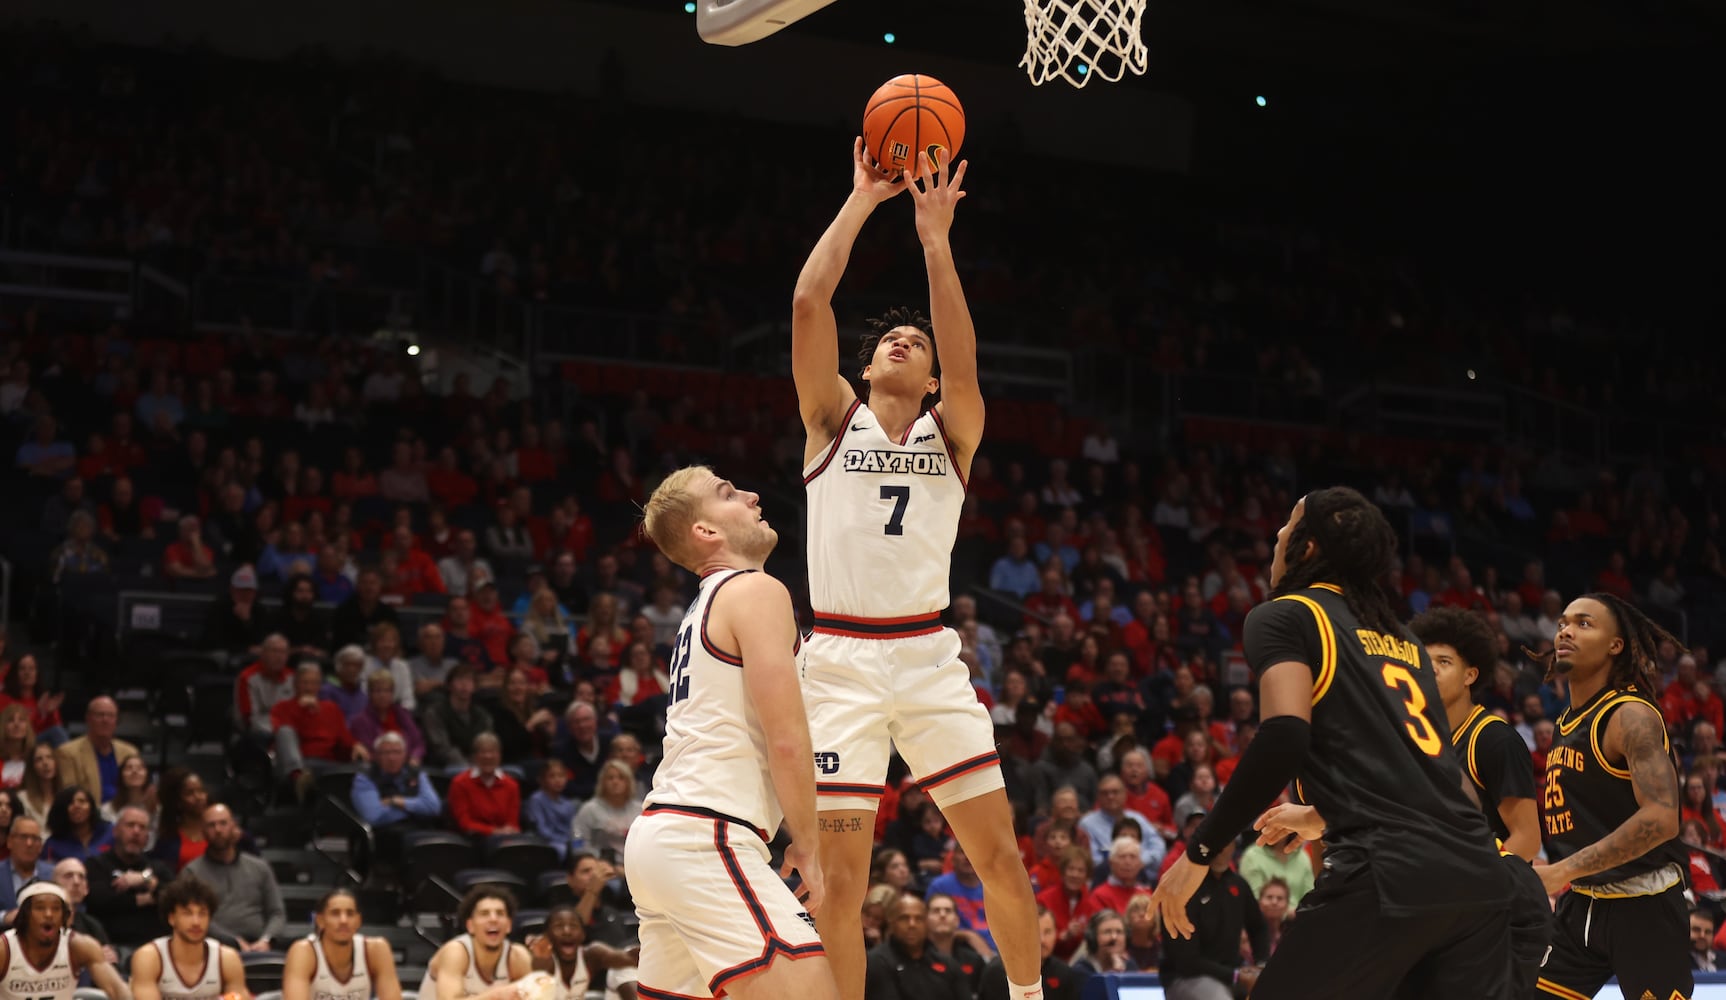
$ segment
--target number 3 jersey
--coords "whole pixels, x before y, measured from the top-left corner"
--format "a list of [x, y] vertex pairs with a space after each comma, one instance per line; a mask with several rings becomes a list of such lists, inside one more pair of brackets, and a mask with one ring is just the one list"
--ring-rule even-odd
[[1298, 775], [1297, 793], [1326, 819], [1324, 867], [1343, 879], [1365, 867], [1373, 879], [1382, 912], [1390, 917], [1437, 909], [1503, 903], [1511, 889], [1484, 817], [1462, 791], [1463, 776], [1450, 744], [1450, 731], [1429, 659], [1422, 645], [1402, 633], [1386, 634], [1364, 627], [1349, 609], [1339, 587], [1321, 583], [1254, 607], [1244, 625], [1244, 649], [1256, 676], [1280, 662], [1305, 662], [1313, 671], [1310, 752]]
[[[713, 602], [727, 583], [752, 570], [725, 570], [702, 578], [697, 596], [681, 624], [670, 667], [668, 701], [662, 761], [643, 805], [677, 806], [707, 810], [747, 824], [771, 837], [782, 817], [769, 770], [766, 734], [745, 686], [744, 665], [738, 651], [717, 644], [707, 630]], [[789, 654], [796, 656], [798, 641], [795, 633], [785, 636]], [[749, 608], [733, 608], [731, 614], [749, 614]]]
[[847, 412], [833, 443], [803, 470], [808, 500], [808, 551], [810, 602], [816, 614], [868, 619], [891, 619], [940, 613], [948, 606], [950, 561], [967, 487], [937, 411], [932, 410], [916, 418], [901, 439], [890, 439], [871, 410], [859, 400]]

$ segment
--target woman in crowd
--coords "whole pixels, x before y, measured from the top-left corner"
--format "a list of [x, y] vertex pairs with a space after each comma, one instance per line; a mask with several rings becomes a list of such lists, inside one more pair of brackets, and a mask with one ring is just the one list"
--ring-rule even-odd
[[35, 735], [30, 722], [30, 710], [21, 704], [12, 704], [0, 711], [0, 787], [17, 787], [24, 781], [36, 743]]
[[990, 712], [992, 721], [996, 727], [1012, 727], [1016, 724], [1018, 706], [1029, 697], [1029, 684], [1025, 673], [1019, 667], [1010, 667], [1004, 673], [1001, 688], [1001, 692]]
[[1139, 970], [1127, 951], [1126, 925], [1120, 913], [1110, 909], [1104, 909], [1092, 915], [1087, 924], [1084, 947], [1075, 955], [1071, 964], [1075, 971], [1092, 974], [1134, 972]]
[[418, 767], [426, 754], [425, 738], [412, 713], [400, 703], [397, 696], [398, 685], [392, 671], [371, 672], [366, 678], [368, 701], [364, 710], [348, 718], [347, 724], [353, 739], [360, 745], [370, 748], [385, 731], [401, 734], [406, 747], [409, 765]]
[[9, 856], [9, 848], [5, 842], [5, 836], [9, 831], [14, 816], [22, 814], [20, 805], [18, 804], [15, 791], [11, 789], [0, 789], [0, 863], [4, 862]]
[[115, 821], [121, 809], [131, 807], [143, 809], [150, 815], [152, 823], [152, 838], [160, 810], [157, 788], [147, 764], [141, 756], [133, 753], [120, 761], [118, 786], [114, 798], [101, 806], [101, 817], [111, 823]]
[[180, 871], [193, 860], [203, 855], [207, 847], [203, 833], [203, 815], [208, 799], [202, 780], [197, 774], [181, 766], [165, 771], [161, 781], [161, 811], [159, 819], [157, 840], [149, 855], [163, 861]]
[[527, 679], [530, 693], [536, 695], [550, 689], [550, 675], [543, 665], [540, 645], [532, 635], [524, 631], [515, 634], [509, 641], [508, 647], [509, 661], [505, 672], [501, 673], [500, 684], [508, 684], [508, 670], [520, 670]]
[[491, 712], [495, 730], [502, 745], [503, 760], [511, 762], [543, 757], [556, 728], [557, 718], [549, 710], [537, 707], [530, 678], [526, 670], [518, 664], [508, 669], [496, 708]]
[[16, 792], [18, 804], [22, 807], [21, 815], [27, 815], [45, 826], [49, 811], [62, 786], [58, 765], [58, 759], [54, 749], [45, 743], [36, 743], [30, 757], [30, 767]]
[[610, 654], [604, 663], [595, 666], [616, 668], [619, 664], [621, 655], [630, 638], [620, 621], [620, 612], [616, 596], [608, 592], [594, 595], [589, 605], [587, 622], [578, 632], [576, 638], [576, 652], [593, 663], [596, 657], [589, 655], [591, 646], [596, 637], [605, 637], [610, 645]]
[[1265, 881], [1259, 892], [1258, 900], [1261, 913], [1265, 921], [1268, 938], [1267, 958], [1274, 953], [1288, 922], [1294, 915], [1291, 905], [1290, 885], [1282, 877], [1274, 876]]
[[636, 706], [654, 697], [668, 693], [670, 684], [669, 674], [655, 659], [650, 644], [635, 641], [626, 648], [623, 669], [616, 675], [606, 699], [615, 705]]
[[[406, 660], [401, 656], [402, 646], [400, 631], [394, 623], [384, 621], [373, 626], [370, 633], [370, 645], [365, 663], [364, 673], [368, 677], [380, 673], [387, 673], [394, 679], [393, 690], [401, 707], [409, 712], [416, 710], [416, 703], [411, 671]], [[410, 757], [412, 743], [410, 739]]]
[[63, 693], [47, 691], [37, 659], [33, 654], [23, 653], [5, 674], [4, 681], [0, 686], [0, 710], [15, 704], [22, 705], [29, 710], [32, 728], [38, 740], [56, 748], [68, 739], [59, 709], [64, 697]]
[[914, 891], [912, 870], [905, 854], [895, 848], [888, 847], [877, 850], [871, 868], [870, 881], [872, 885], [881, 884], [886, 885], [899, 892]]
[[543, 657], [551, 657], [554, 662], [567, 654], [575, 629], [572, 621], [559, 606], [556, 593], [548, 586], [543, 586], [531, 598], [521, 623], [521, 631], [530, 635], [539, 643]]
[[574, 823], [574, 836], [584, 841], [590, 850], [601, 853], [609, 849], [622, 856], [628, 829], [640, 814], [642, 803], [636, 789], [636, 779], [627, 763], [614, 759], [606, 761], [601, 770], [595, 796], [578, 810]]
[[1203, 763], [1194, 766], [1188, 790], [1175, 803], [1173, 809], [1174, 820], [1177, 827], [1183, 826], [1186, 818], [1196, 812], [1209, 813], [1214, 805], [1217, 797], [1218, 789], [1214, 770], [1210, 764]]
[[872, 948], [881, 942], [886, 923], [885, 913], [887, 905], [900, 895], [900, 891], [887, 884], [875, 884], [866, 893], [862, 909], [862, 924], [866, 947]]
[[1711, 792], [1703, 775], [1693, 770], [1685, 779], [1681, 808], [1681, 820], [1695, 820], [1703, 825], [1705, 836], [1705, 846], [1716, 850], [1726, 847], [1726, 827], [1713, 803]]
[[1124, 916], [1126, 931], [1126, 951], [1129, 958], [1141, 972], [1153, 972], [1159, 967], [1161, 959], [1161, 928], [1159, 912], [1152, 906], [1150, 894], [1140, 894], [1132, 897], [1128, 902]]
[[87, 862], [96, 855], [111, 849], [113, 840], [113, 825], [101, 817], [93, 796], [81, 787], [67, 787], [57, 795], [48, 817], [45, 856], [55, 862], [71, 858]]

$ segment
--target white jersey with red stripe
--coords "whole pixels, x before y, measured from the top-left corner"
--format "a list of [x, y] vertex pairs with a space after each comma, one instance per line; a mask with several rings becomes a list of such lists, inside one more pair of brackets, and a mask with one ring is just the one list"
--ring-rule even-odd
[[810, 600], [818, 618], [885, 620], [915, 618], [937, 614], [948, 606], [951, 556], [967, 487], [937, 411], [931, 410], [914, 420], [901, 439], [890, 439], [874, 414], [859, 399], [846, 414], [833, 443], [803, 470], [809, 509], [807, 538]]
[[[669, 697], [662, 759], [643, 805], [688, 809], [731, 818], [769, 835], [778, 828], [782, 816], [769, 773], [766, 732], [746, 690], [742, 661], [737, 651], [720, 647], [707, 632], [713, 602], [727, 583], [750, 570], [725, 570], [703, 577], [697, 597], [681, 624], [669, 672]], [[795, 653], [796, 636], [786, 636]]]

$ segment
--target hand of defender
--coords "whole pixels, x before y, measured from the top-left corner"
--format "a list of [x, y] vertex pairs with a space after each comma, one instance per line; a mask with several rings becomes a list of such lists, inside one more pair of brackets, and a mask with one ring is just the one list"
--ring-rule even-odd
[[816, 851], [795, 841], [787, 846], [780, 872], [781, 876], [788, 878], [794, 870], [799, 874], [802, 885], [797, 897], [811, 916], [816, 915], [824, 897], [824, 878]]
[[1292, 803], [1280, 803], [1267, 810], [1254, 822], [1254, 829], [1260, 832], [1257, 842], [1260, 846], [1273, 847], [1282, 844], [1283, 853], [1292, 854], [1302, 846], [1304, 842], [1321, 839], [1324, 831], [1323, 819], [1314, 807]]
[[926, 154], [918, 154], [919, 166], [918, 177], [909, 186], [916, 208], [916, 228], [920, 239], [926, 244], [932, 240], [944, 239], [952, 223], [955, 206], [966, 194], [961, 187], [969, 161], [960, 161], [949, 178], [949, 154], [944, 148], [938, 151], [938, 162], [930, 162]]
[[1202, 882], [1208, 870], [1207, 866], [1197, 864], [1184, 855], [1163, 875], [1153, 894], [1152, 906], [1156, 908], [1167, 933], [1174, 937], [1189, 939], [1193, 936], [1194, 926], [1187, 912], [1187, 904]]
[[854, 170], [854, 191], [878, 203], [888, 200], [905, 190], [909, 181], [909, 172], [903, 172], [896, 178], [890, 178], [869, 155], [864, 147], [863, 138], [855, 137], [853, 150]]

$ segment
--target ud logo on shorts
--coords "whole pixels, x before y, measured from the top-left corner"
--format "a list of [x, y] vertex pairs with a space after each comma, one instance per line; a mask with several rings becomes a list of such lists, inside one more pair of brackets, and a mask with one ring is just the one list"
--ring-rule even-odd
[[817, 752], [814, 756], [815, 764], [820, 773], [827, 775], [837, 774], [840, 768], [840, 755], [836, 752]]

